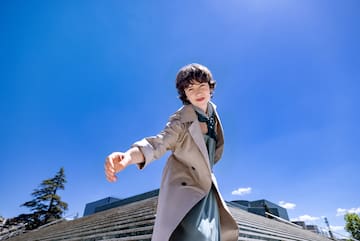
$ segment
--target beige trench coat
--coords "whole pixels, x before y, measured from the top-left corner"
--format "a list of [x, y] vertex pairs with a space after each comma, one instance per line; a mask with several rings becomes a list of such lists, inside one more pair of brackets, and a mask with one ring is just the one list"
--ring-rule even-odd
[[[157, 211], [152, 239], [152, 241], [162, 241], [169, 240], [172, 233], [188, 211], [208, 193], [213, 183], [217, 194], [219, 207], [221, 230], [221, 241], [238, 241], [238, 228], [218, 190], [216, 179], [212, 172], [210, 167], [208, 153], [196, 114], [191, 105], [185, 105], [172, 116], [163, 131], [156, 136], [145, 138], [133, 144], [133, 146], [138, 146], [143, 153], [146, 161], [138, 167], [141, 169], [154, 160], [162, 157], [169, 149], [172, 153], [168, 159], [164, 168], [158, 201]], [[215, 114], [217, 121], [217, 143], [215, 155], [215, 164], [220, 158], [223, 151], [224, 142], [222, 126], [214, 105]]]

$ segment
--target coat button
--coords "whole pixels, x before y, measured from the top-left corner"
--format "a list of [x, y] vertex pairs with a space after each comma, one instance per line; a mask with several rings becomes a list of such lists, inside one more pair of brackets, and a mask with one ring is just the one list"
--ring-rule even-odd
[[188, 184], [186, 182], [182, 182], [181, 184], [182, 186], [186, 186]]

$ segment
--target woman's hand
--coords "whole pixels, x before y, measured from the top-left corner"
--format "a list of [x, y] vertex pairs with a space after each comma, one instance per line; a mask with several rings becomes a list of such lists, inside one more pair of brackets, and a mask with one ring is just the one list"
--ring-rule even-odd
[[120, 152], [112, 152], [106, 159], [104, 167], [105, 167], [105, 173], [106, 177], [109, 182], [113, 182], [117, 181], [116, 173], [120, 172], [121, 171], [127, 167], [131, 160], [131, 156], [128, 152], [124, 153]]

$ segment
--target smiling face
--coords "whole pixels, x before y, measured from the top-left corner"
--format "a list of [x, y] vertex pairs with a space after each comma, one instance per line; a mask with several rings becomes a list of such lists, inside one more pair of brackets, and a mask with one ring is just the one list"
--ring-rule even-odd
[[196, 106], [206, 112], [208, 102], [209, 102], [212, 97], [216, 83], [212, 76], [212, 75], [208, 68], [200, 64], [192, 63], [181, 68], [178, 73], [176, 77], [176, 88], [180, 99], [184, 105], [192, 104]]
[[211, 93], [209, 83], [205, 82], [201, 83], [197, 81], [194, 80], [189, 86], [184, 89], [187, 98], [190, 103], [195, 106], [201, 109], [206, 113], [207, 109], [208, 102], [210, 101], [211, 97]]

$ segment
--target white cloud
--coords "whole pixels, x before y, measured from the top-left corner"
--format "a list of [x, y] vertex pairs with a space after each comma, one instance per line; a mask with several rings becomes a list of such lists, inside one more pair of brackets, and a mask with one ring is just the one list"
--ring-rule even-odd
[[309, 221], [313, 221], [321, 219], [318, 217], [313, 217], [309, 215], [305, 214], [307, 215], [298, 216], [300, 217], [293, 219], [291, 220], [302, 221], [306, 222]]
[[337, 211], [336, 216], [342, 216], [346, 214], [347, 213], [353, 213], [360, 214], [360, 207], [356, 208], [352, 208], [348, 209], [338, 208]]
[[347, 211], [350, 213], [354, 213], [359, 214], [360, 212], [360, 207], [356, 208], [352, 208]]
[[330, 229], [333, 231], [344, 231], [344, 226], [334, 226], [330, 225]]
[[287, 209], [294, 209], [296, 206], [296, 204], [283, 201], [281, 201], [279, 202], [279, 206], [280, 206]]
[[346, 209], [339, 208], [338, 207], [336, 216], [341, 216], [346, 214]]
[[243, 195], [251, 193], [252, 188], [250, 187], [246, 187], [248, 188], [239, 188], [236, 190], [232, 191], [232, 195]]

